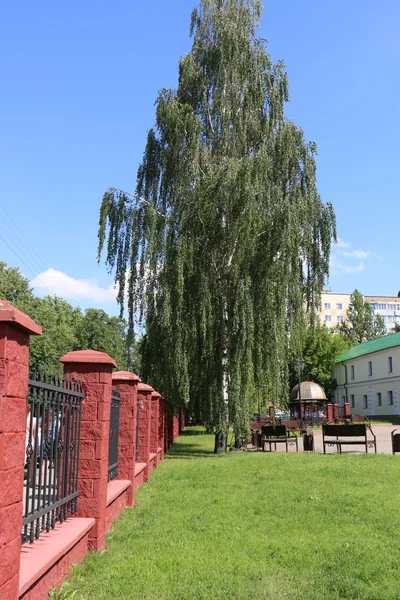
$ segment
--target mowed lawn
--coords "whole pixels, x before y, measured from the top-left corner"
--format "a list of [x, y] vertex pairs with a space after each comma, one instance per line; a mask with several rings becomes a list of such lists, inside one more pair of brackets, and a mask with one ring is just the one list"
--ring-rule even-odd
[[189, 429], [177, 441], [166, 459], [136, 495], [136, 507], [123, 513], [108, 535], [106, 552], [93, 554], [74, 570], [72, 577], [55, 597], [82, 600], [136, 599], [141, 600], [195, 600], [362, 599], [379, 600], [400, 599], [400, 458], [382, 455], [313, 455], [300, 453], [231, 453], [219, 457], [212, 455], [213, 437]]

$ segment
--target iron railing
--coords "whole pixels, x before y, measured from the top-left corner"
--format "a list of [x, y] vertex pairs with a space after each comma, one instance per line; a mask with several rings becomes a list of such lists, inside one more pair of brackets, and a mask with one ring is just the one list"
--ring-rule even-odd
[[22, 542], [34, 542], [43, 530], [50, 531], [57, 522], [63, 522], [68, 516], [76, 513], [79, 493], [78, 478], [80, 447], [81, 406], [84, 395], [81, 382], [56, 374], [48, 373], [44, 368], [30, 372], [28, 387], [26, 431], [26, 458], [24, 484], [24, 505]]
[[119, 431], [120, 409], [120, 393], [117, 388], [113, 388], [112, 392], [111, 403], [110, 428], [109, 433], [109, 446], [108, 479], [110, 481], [114, 479], [118, 476], [118, 453]]

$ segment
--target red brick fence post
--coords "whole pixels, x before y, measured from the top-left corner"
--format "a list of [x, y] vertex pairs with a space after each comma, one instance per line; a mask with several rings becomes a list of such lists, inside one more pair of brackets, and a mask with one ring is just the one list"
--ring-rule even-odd
[[78, 517], [93, 517], [96, 522], [90, 534], [89, 541], [92, 548], [100, 550], [105, 548], [108, 470], [109, 434], [112, 385], [112, 368], [117, 365], [112, 358], [105, 353], [91, 350], [66, 353], [60, 360], [64, 365], [65, 374], [71, 375], [73, 379], [80, 379], [83, 383], [83, 387], [86, 397], [82, 405], [81, 444], [78, 483], [81, 494], [78, 505]]
[[153, 461], [152, 468], [156, 468], [158, 464], [159, 458], [158, 451], [159, 429], [159, 413], [160, 407], [159, 407], [161, 395], [157, 392], [153, 392], [151, 396], [151, 417], [150, 440], [150, 454], [155, 455]]
[[158, 445], [160, 449], [160, 460], [164, 459], [165, 449], [165, 443], [164, 439], [165, 433], [165, 422], [166, 418], [165, 407], [165, 400], [162, 396], [159, 400], [159, 424]]
[[116, 371], [112, 373], [112, 383], [119, 388], [121, 401], [120, 408], [119, 440], [118, 457], [118, 479], [130, 480], [132, 484], [128, 489], [128, 506], [133, 506], [134, 502], [135, 461], [136, 447], [136, 431], [137, 409], [137, 390], [140, 378], [132, 372], [124, 371]]
[[0, 596], [1, 600], [17, 600], [19, 596], [19, 580], [21, 545], [23, 485], [25, 456], [25, 436], [27, 413], [27, 401], [29, 369], [29, 335], [41, 335], [42, 329], [26, 315], [8, 303], [0, 300]]
[[151, 396], [154, 389], [150, 386], [143, 383], [139, 383], [138, 388], [139, 410], [139, 439], [138, 462], [147, 464], [144, 471], [144, 481], [147, 481], [150, 471], [150, 444], [151, 410]]
[[335, 403], [334, 405], [333, 403], [333, 419], [335, 422], [338, 418], [339, 420], [339, 405]]

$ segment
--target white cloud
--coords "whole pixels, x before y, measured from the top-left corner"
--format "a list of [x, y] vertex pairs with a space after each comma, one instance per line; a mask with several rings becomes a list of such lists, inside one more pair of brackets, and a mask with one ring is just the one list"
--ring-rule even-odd
[[361, 262], [354, 266], [350, 266], [346, 265], [343, 267], [343, 271], [345, 274], [349, 273], [362, 272], [364, 269], [364, 264], [365, 263]]
[[100, 287], [95, 279], [77, 279], [70, 276], [65, 273], [50, 268], [36, 277], [30, 282], [33, 288], [40, 293], [49, 294], [50, 292], [67, 299], [91, 301], [96, 303], [107, 302], [112, 302], [116, 300], [117, 291], [113, 284], [107, 288]]
[[339, 237], [338, 236], [335, 246], [339, 248], [347, 248], [351, 246], [350, 244]]
[[362, 272], [365, 268], [365, 261], [371, 257], [375, 257], [379, 258], [377, 254], [369, 250], [361, 249], [354, 249], [350, 243], [340, 238], [339, 237], [337, 243], [332, 246], [330, 265], [330, 274], [336, 276]]
[[343, 256], [356, 258], [359, 259], [365, 259], [374, 254], [370, 251], [366, 250], [353, 250], [351, 251], [344, 251], [342, 252]]

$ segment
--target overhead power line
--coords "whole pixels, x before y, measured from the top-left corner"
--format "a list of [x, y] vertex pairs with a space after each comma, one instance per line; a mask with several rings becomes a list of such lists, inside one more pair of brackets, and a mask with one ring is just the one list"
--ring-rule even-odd
[[21, 257], [8, 243], [0, 234], [0, 238], [8, 247], [17, 257], [28, 270], [33, 274], [35, 278], [39, 280], [46, 289], [53, 295], [55, 295], [55, 294], [38, 276], [27, 264]]
[[[18, 252], [1, 236], [0, 236], [3, 241], [33, 275], [52, 295], [60, 295], [67, 296], [77, 308], [79, 305], [72, 294], [63, 292], [61, 285], [56, 275], [54, 275], [55, 282], [59, 288], [59, 292], [52, 291], [49, 287], [40, 277], [40, 272], [43, 271], [50, 270], [50, 268], [44, 261], [30, 242], [18, 226], [15, 221], [2, 203], [0, 201], [0, 206], [13, 224], [20, 235], [17, 235], [15, 231], [6, 218], [3, 217], [3, 221], [14, 237], [14, 240], [10, 234], [3, 229], [3, 233], [7, 236], [13, 245], [17, 248]], [[21, 236], [27, 243], [26, 245], [21, 238]], [[32, 253], [38, 257], [37, 260]], [[26, 263], [28, 262], [31, 266], [31, 267]]]

